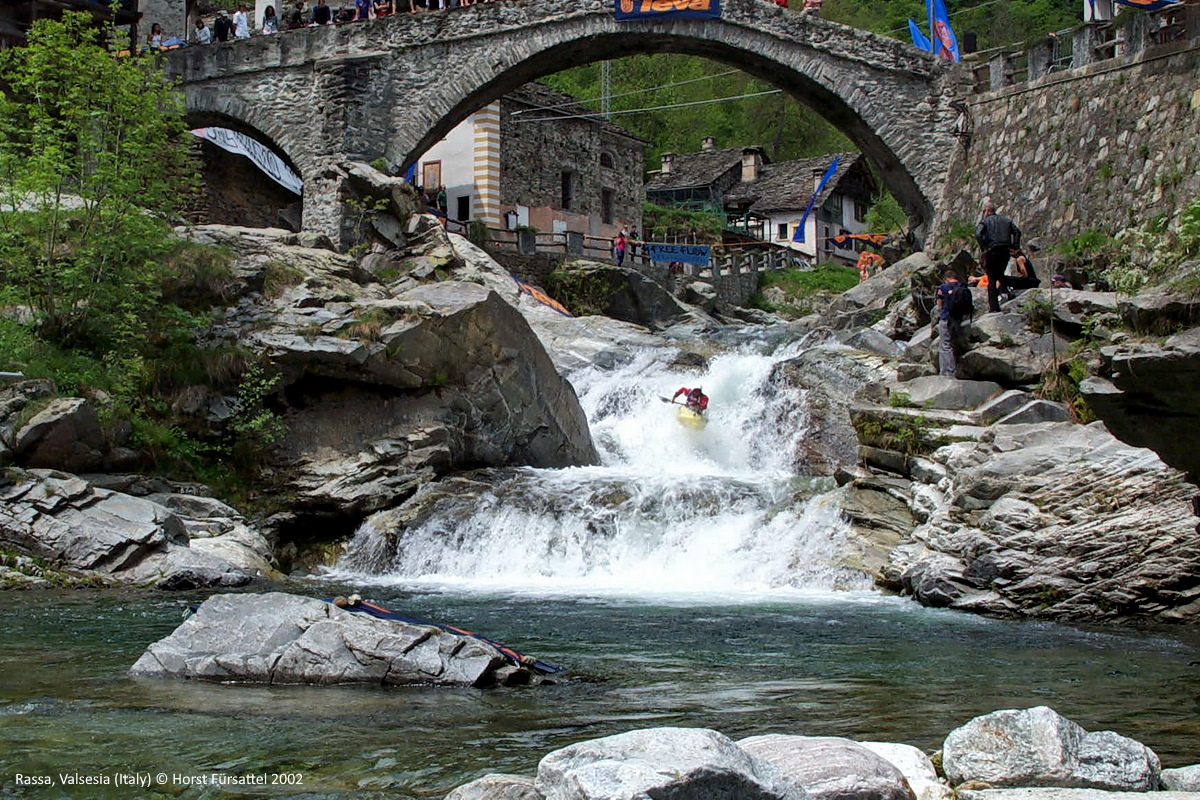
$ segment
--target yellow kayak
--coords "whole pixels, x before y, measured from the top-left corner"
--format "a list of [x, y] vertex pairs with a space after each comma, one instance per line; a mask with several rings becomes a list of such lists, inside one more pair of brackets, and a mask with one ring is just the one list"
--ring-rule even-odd
[[680, 423], [687, 427], [699, 430], [703, 429], [707, 425], [707, 420], [702, 414], [691, 409], [686, 406], [679, 406], [677, 410], [677, 417]]

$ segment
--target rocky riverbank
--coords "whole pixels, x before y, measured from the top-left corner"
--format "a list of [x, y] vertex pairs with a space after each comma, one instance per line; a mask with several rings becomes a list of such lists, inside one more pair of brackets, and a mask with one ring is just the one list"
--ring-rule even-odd
[[1089, 732], [1045, 706], [1019, 710], [1004, 710], [978, 717], [951, 732], [934, 758], [909, 745], [783, 734], [758, 735], [736, 741], [709, 729], [651, 728], [577, 743], [545, 755], [534, 776], [490, 774], [452, 791], [445, 800], [618, 800], [637, 797], [708, 798], [745, 798], [757, 800], [1032, 800], [1036, 798], [1088, 800], [1200, 800], [1200, 764], [1162, 770], [1158, 755], [1140, 743], [1111, 731]]
[[[264, 358], [280, 376], [271, 396], [286, 434], [266, 465], [264, 491], [277, 511], [250, 521], [209, 496], [208, 488], [130, 475], [131, 455], [121, 437], [101, 436], [96, 422], [103, 397], [62, 398], [43, 380], [12, 384], [0, 392], [0, 458], [12, 465], [3, 475], [0, 535], [6, 585], [37, 585], [38, 580], [120, 581], [169, 587], [239, 585], [305, 564], [299, 553], [315, 535], [342, 540], [368, 515], [386, 513], [393, 539], [440, 491], [438, 482], [480, 467], [561, 467], [594, 463], [598, 456], [571, 377], [623, 364], [640, 348], [674, 349], [679, 360], [700, 365], [720, 349], [726, 333], [766, 317], [708, 301], [703, 308], [663, 299], [663, 287], [637, 274], [586, 283], [597, 291], [610, 286], [625, 319], [567, 317], [531, 299], [486, 253], [425, 217], [391, 218], [384, 214], [373, 223], [386, 244], [356, 259], [289, 232], [211, 226], [180, 231], [201, 244], [219, 245], [234, 254], [224, 305], [203, 337], [208, 344], [237, 343]], [[840, 486], [833, 496], [853, 530], [835, 564], [925, 604], [1002, 615], [1115, 620], [1137, 618], [1189, 622], [1200, 619], [1200, 535], [1197, 531], [1194, 447], [1186, 394], [1174, 389], [1192, 380], [1197, 327], [1158, 340], [1151, 332], [1191, 320], [1197, 302], [1153, 290], [1134, 298], [1073, 290], [1031, 291], [973, 322], [958, 381], [935, 377], [928, 299], [939, 265], [917, 253], [835, 299], [824, 313], [789, 323], [774, 319], [764, 330], [799, 354], [778, 364], [770, 379], [777, 414], [803, 413], [808, 430], [791, 455], [795, 474], [835, 476]], [[221, 431], [239, 402], [196, 385], [178, 410], [195, 427]]]

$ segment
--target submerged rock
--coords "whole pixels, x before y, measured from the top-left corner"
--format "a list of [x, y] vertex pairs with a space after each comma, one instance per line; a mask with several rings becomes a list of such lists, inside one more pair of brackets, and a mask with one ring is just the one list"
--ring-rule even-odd
[[280, 593], [213, 596], [171, 634], [150, 646], [129, 671], [135, 676], [282, 684], [321, 684], [372, 683], [382, 685], [424, 684], [472, 686], [488, 686], [496, 682], [497, 672], [511, 663], [494, 647], [477, 639], [451, 633], [434, 626], [387, 620], [349, 611], [318, 599]]

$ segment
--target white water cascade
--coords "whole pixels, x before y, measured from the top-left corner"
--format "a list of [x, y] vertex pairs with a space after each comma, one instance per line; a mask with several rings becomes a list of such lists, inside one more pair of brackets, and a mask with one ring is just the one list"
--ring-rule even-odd
[[[658, 347], [638, 352], [626, 365], [607, 371], [592, 367], [571, 374], [603, 461], [601, 466], [555, 470], [523, 469], [486, 470], [428, 486], [402, 510], [378, 513], [361, 525], [347, 554], [330, 577], [410, 587], [459, 591], [525, 591], [557, 595], [700, 596], [733, 600], [871, 588], [868, 576], [834, 565], [843, 551], [846, 526], [829, 491], [831, 480], [795, 475], [790, 468], [795, 448], [806, 429], [798, 392], [785, 393], [769, 381], [772, 365], [781, 358], [744, 350], [715, 356], [704, 370], [671, 367], [676, 351]], [[697, 431], [679, 424], [675, 407], [665, 402], [679, 387], [700, 385], [710, 397], [707, 427]]]

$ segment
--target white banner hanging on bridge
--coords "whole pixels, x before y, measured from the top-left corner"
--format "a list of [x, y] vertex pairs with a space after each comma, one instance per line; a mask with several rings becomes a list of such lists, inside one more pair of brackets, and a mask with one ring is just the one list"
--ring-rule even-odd
[[263, 144], [242, 133], [224, 128], [209, 127], [192, 130], [193, 135], [210, 142], [229, 152], [246, 156], [263, 172], [286, 189], [298, 195], [302, 194], [303, 182], [278, 156]]

